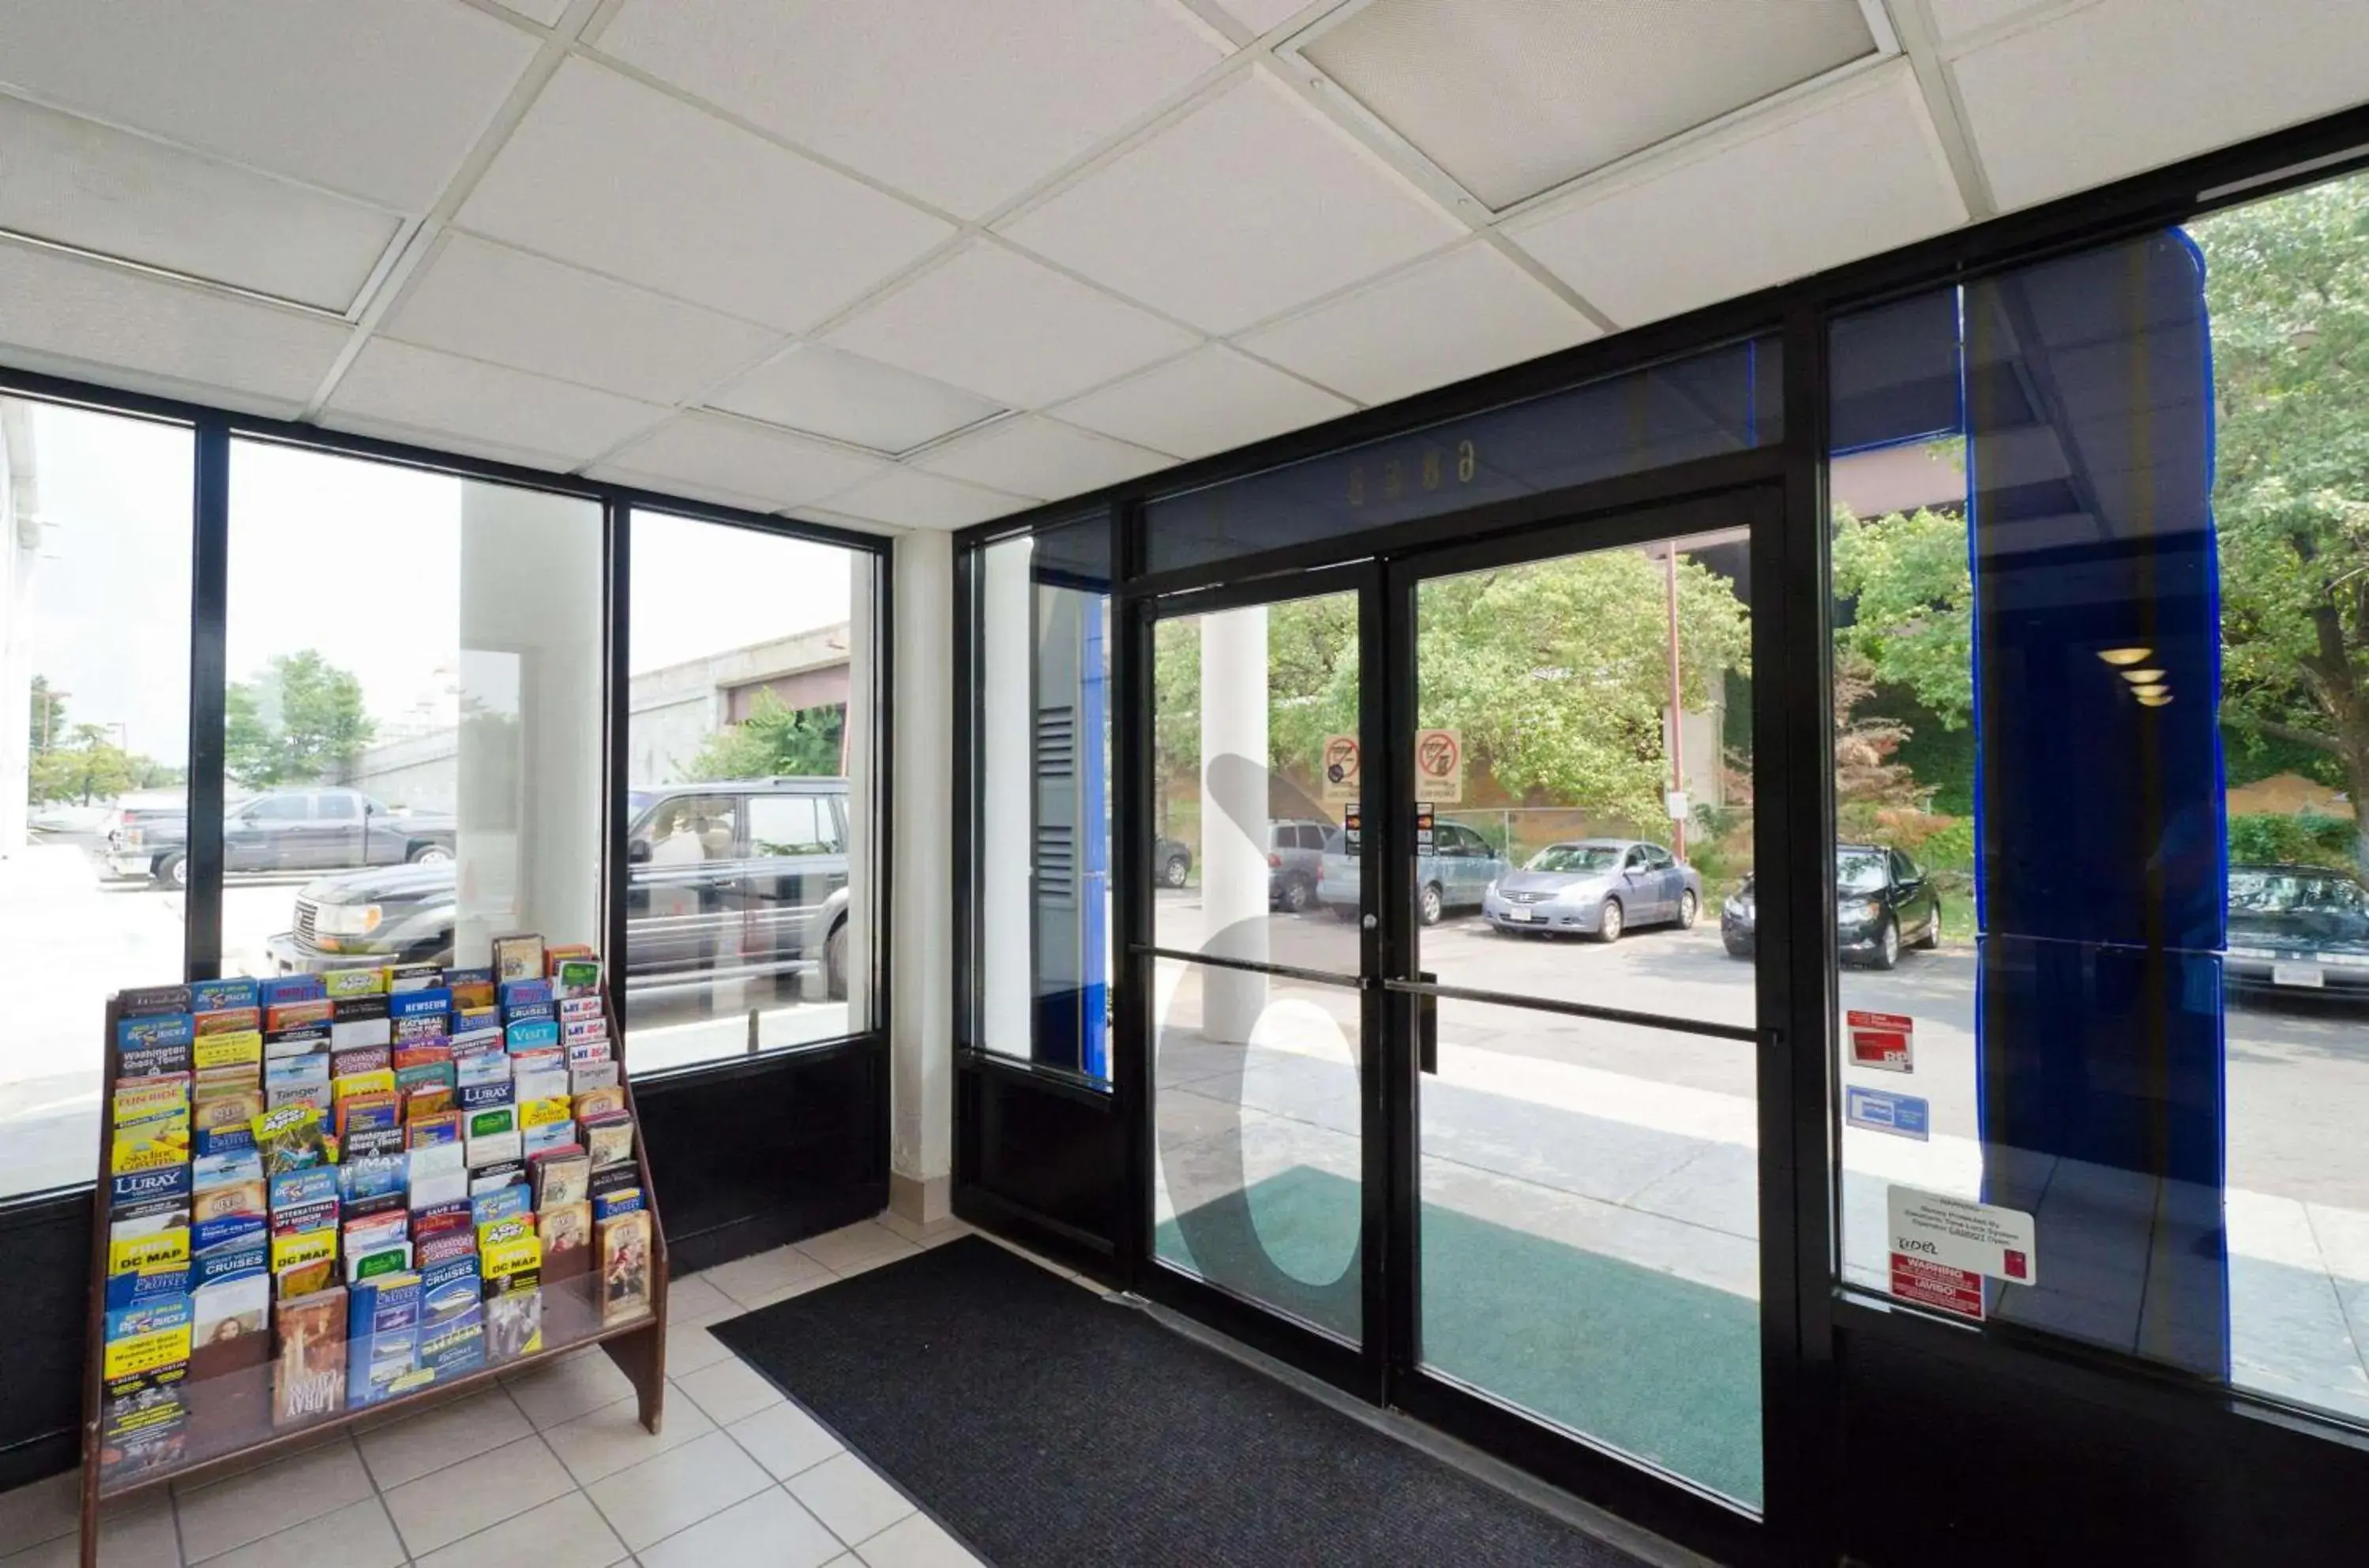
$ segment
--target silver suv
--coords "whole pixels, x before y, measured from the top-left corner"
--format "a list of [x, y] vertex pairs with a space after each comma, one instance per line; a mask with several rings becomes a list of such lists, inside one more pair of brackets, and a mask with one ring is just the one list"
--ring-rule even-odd
[[1298, 914], [1315, 906], [1326, 838], [1336, 830], [1334, 824], [1314, 820], [1285, 820], [1271, 823], [1269, 830], [1270, 906]]

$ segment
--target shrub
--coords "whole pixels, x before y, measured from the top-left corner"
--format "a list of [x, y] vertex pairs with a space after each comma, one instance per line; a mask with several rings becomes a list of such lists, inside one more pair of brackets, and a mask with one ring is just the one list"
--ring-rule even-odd
[[2353, 860], [2353, 824], [2340, 818], [2314, 813], [2290, 814], [2264, 812], [2234, 816], [2228, 822], [2229, 854], [2232, 862], [2307, 864], [2350, 866]]

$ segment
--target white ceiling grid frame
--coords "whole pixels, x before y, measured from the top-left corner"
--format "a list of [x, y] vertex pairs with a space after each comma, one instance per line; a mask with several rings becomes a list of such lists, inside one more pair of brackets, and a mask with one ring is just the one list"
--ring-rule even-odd
[[1355, 411], [1356, 405], [1226, 346], [1212, 343], [1058, 406], [1055, 412], [1070, 423], [1191, 461]]
[[1595, 181], [1505, 225], [1514, 239], [1626, 326], [1657, 320], [1932, 235], [1964, 223], [1967, 213], [1908, 63], [1896, 58], [1850, 82], [1629, 169], [1617, 177]]
[[1310, 109], [1266, 69], [1253, 65], [1173, 120], [995, 226], [999, 234], [1100, 284], [1215, 335], [1229, 335], [1448, 244], [1463, 234], [1465, 226], [1427, 200], [1413, 183], [1328, 118]]
[[[968, 222], [988, 216], [1080, 158], [1226, 59], [1225, 42], [1172, 0], [628, 0], [599, 35], [598, 49], [817, 154]], [[930, 107], [925, 116], [898, 114], [916, 103]]]
[[913, 463], [919, 469], [1039, 499], [1051, 499], [1121, 482], [1171, 465], [1174, 456], [1078, 429], [1043, 416], [1024, 414], [997, 421], [939, 444]]
[[363, 345], [320, 418], [333, 429], [349, 418], [406, 428], [425, 444], [436, 444], [448, 433], [543, 454], [562, 468], [578, 464], [667, 413], [658, 405], [379, 337]]
[[706, 398], [708, 406], [786, 429], [800, 429], [890, 455], [910, 451], [1003, 412], [998, 403], [895, 367], [818, 343], [803, 343], [772, 358]]
[[2095, 0], [2074, 9], [2043, 13], [1970, 40], [1949, 66], [1974, 142], [1997, 197], [2006, 209], [2031, 205], [2369, 101], [2369, 5], [2352, 0]]
[[681, 412], [637, 437], [591, 468], [592, 476], [695, 494], [726, 493], [755, 509], [781, 509], [817, 500], [883, 468], [884, 460], [728, 415]]
[[907, 466], [892, 466], [848, 489], [825, 498], [823, 506], [831, 511], [868, 523], [952, 530], [991, 520], [1025, 508], [1031, 500]]

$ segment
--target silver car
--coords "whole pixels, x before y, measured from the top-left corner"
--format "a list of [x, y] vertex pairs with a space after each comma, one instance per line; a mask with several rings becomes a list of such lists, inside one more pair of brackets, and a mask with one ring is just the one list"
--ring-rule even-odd
[[1702, 884], [1696, 870], [1677, 861], [1665, 847], [1645, 841], [1595, 839], [1554, 843], [1537, 853], [1523, 868], [1498, 878], [1484, 894], [1482, 912], [1499, 932], [1576, 932], [1609, 943], [1633, 926], [1667, 922], [1684, 929], [1693, 926], [1701, 908]]

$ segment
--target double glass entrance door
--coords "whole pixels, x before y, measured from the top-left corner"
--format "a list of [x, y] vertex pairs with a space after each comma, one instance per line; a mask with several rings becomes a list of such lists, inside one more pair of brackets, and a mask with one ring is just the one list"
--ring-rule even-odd
[[1529, 1444], [1590, 1450], [1746, 1515], [1763, 1506], [1762, 1419], [1750, 498], [1317, 573], [1150, 602], [1150, 822], [1169, 883], [1153, 890], [1134, 955], [1151, 1070], [1150, 1225], [1140, 1275], [1173, 1304], [1264, 1326], [1268, 1345], [1373, 1397]]

